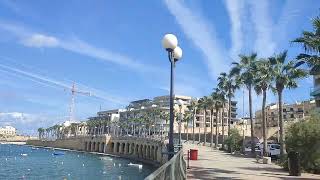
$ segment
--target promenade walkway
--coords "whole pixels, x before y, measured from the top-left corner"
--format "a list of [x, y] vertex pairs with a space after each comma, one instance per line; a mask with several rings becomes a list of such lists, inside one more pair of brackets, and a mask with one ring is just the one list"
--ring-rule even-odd
[[213, 150], [209, 147], [202, 146], [198, 146], [193, 144], [184, 144], [184, 150], [186, 155], [188, 149], [198, 149], [199, 156], [197, 161], [190, 161], [190, 167], [187, 172], [188, 179], [192, 180], [199, 179], [203, 180], [220, 179], [255, 179], [259, 180], [266, 179], [320, 179], [320, 175], [307, 174], [305, 173], [300, 177], [289, 176], [287, 172], [283, 171], [280, 167], [274, 164], [262, 164], [261, 162], [257, 162], [255, 158], [249, 158], [241, 157], [227, 153], [217, 150]]

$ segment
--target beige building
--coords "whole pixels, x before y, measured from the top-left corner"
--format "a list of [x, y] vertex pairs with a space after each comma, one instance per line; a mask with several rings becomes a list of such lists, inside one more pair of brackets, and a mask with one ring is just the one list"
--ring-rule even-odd
[[[284, 104], [283, 107], [283, 120], [286, 122], [291, 122], [295, 121], [309, 117], [311, 112], [315, 109], [316, 105], [316, 104], [315, 100], [309, 100], [311, 101], [306, 101], [300, 102], [293, 104]], [[278, 126], [278, 104], [273, 103], [267, 106], [266, 106], [265, 110], [267, 121], [267, 126], [269, 127], [273, 127]], [[259, 125], [258, 126], [262, 124], [262, 111], [261, 110], [257, 111], [256, 111], [255, 115], [256, 121], [256, 125]]]
[[[195, 133], [204, 133], [204, 131], [209, 132], [211, 131], [210, 124], [210, 118], [211, 110], [207, 109], [206, 114], [206, 118], [204, 118], [204, 110], [202, 109], [197, 109], [196, 114], [195, 129]], [[222, 131], [222, 127], [221, 129], [222, 123], [221, 117], [225, 118], [224, 119], [224, 123], [223, 125], [225, 129], [225, 133], [227, 134], [228, 119], [228, 107], [229, 107], [228, 103], [225, 103], [223, 112], [223, 116], [222, 113], [222, 109], [220, 109], [220, 111], [218, 115], [219, 119], [218, 118], [219, 132], [221, 135]], [[236, 101], [232, 101], [231, 104], [231, 124], [235, 124], [233, 123], [237, 121], [236, 115], [237, 117], [237, 103]], [[215, 134], [216, 118], [216, 111], [217, 110], [213, 109], [213, 130]], [[188, 131], [189, 133], [192, 132], [192, 125], [190, 122], [189, 125]], [[186, 126], [184, 126], [183, 132], [186, 132]]]
[[311, 93], [311, 96], [314, 96], [316, 104], [316, 106], [319, 110], [320, 108], [320, 72], [318, 71], [319, 72], [313, 71], [315, 72], [311, 71], [311, 75], [312, 73], [313, 75], [314, 86]]
[[11, 136], [15, 136], [16, 134], [16, 129], [14, 127], [10, 126], [3, 126], [5, 127], [0, 127], [0, 135], [9, 137]]
[[[153, 100], [148, 99], [144, 99], [130, 102], [128, 106], [126, 111], [120, 113], [120, 121], [124, 120], [124, 121], [130, 117], [134, 117], [138, 114], [154, 110], [159, 110], [161, 111], [169, 114], [170, 100], [170, 96], [166, 95], [167, 96], [158, 96], [154, 98], [153, 99]], [[189, 96], [175, 95], [174, 102], [174, 109], [175, 113], [180, 113], [180, 109], [182, 114], [184, 114], [186, 110], [187, 112], [187, 107], [190, 103], [192, 99], [193, 98]], [[156, 122], [153, 128], [156, 133], [166, 133], [168, 130], [169, 124], [168, 120], [161, 118], [157, 118]], [[178, 130], [178, 123], [176, 120], [174, 123], [174, 129], [176, 133]], [[178, 103], [178, 101], [182, 102], [181, 109]]]

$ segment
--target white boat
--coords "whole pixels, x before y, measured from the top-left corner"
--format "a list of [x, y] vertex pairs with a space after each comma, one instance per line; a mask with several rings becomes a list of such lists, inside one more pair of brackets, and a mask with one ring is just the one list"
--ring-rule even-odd
[[24, 153], [22, 153], [21, 156], [28, 156], [28, 154]]
[[134, 164], [130, 162], [128, 165], [129, 166], [134, 166], [140, 168], [138, 169], [142, 169], [143, 165], [141, 164]]

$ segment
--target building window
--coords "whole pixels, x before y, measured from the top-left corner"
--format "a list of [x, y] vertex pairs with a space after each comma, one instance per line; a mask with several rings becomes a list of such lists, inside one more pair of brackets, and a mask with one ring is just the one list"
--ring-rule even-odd
[[292, 114], [291, 113], [290, 118], [294, 118], [294, 114]]
[[290, 108], [290, 111], [294, 111], [294, 109], [292, 108]]
[[286, 115], [283, 115], [283, 118], [286, 119], [287, 118]]
[[196, 123], [196, 127], [199, 127], [199, 123]]
[[283, 112], [286, 112], [286, 109], [283, 109]]

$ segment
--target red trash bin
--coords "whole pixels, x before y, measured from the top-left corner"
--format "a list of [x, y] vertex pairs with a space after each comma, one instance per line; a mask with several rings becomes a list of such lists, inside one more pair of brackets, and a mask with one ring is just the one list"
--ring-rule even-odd
[[198, 150], [196, 149], [190, 149], [190, 160], [197, 160], [198, 158]]

